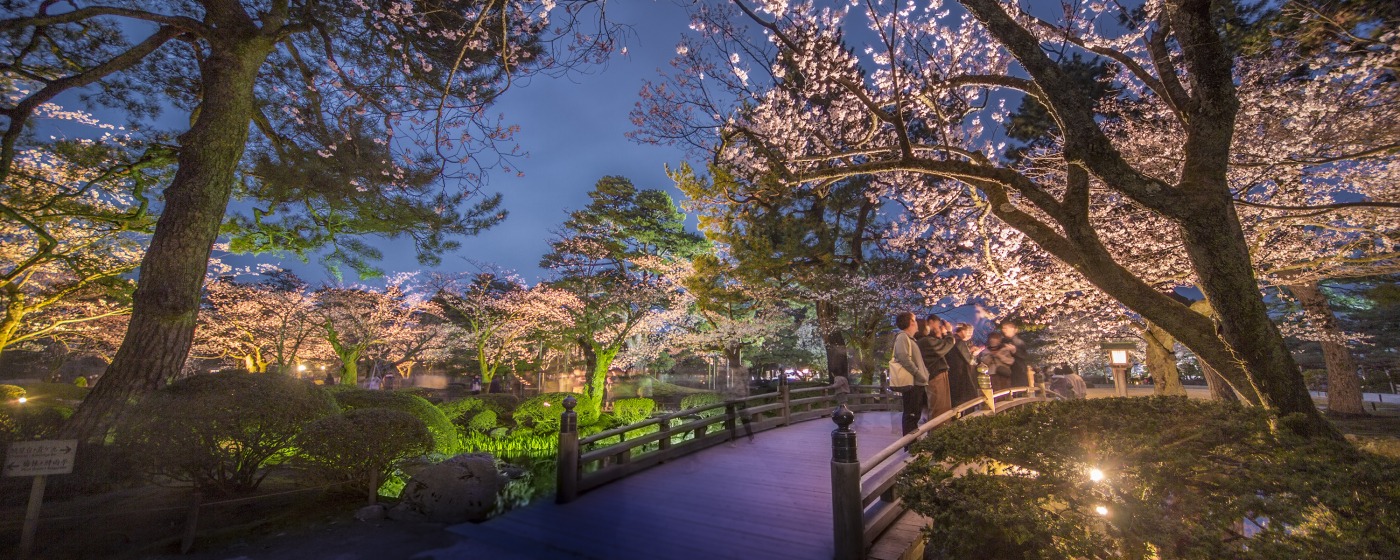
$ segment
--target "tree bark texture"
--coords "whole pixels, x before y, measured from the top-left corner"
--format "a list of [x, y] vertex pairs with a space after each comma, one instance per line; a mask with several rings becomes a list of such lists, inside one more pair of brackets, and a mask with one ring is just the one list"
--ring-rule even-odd
[[849, 357], [845, 337], [837, 326], [839, 317], [839, 310], [836, 305], [829, 302], [819, 301], [816, 306], [818, 325], [822, 333], [823, 345], [826, 356], [827, 370], [829, 381], [836, 375], [845, 375], [849, 373]]
[[[116, 421], [116, 416], [128, 402], [150, 392], [179, 375], [190, 350], [207, 263], [232, 193], [236, 171], [245, 149], [254, 108], [254, 86], [259, 69], [274, 46], [269, 38], [262, 36], [244, 20], [220, 26], [223, 36], [211, 39], [210, 53], [200, 66], [203, 98], [192, 127], [180, 137], [178, 168], [170, 185], [164, 190], [164, 207], [141, 265], [128, 332], [105, 373], [65, 427], [66, 436], [84, 439], [102, 438]], [[222, 12], [210, 11], [210, 19]]]
[[1180, 381], [1180, 375], [1174, 349], [1177, 340], [1163, 329], [1148, 321], [1146, 327], [1143, 331], [1143, 337], [1146, 342], [1146, 367], [1154, 382], [1154, 395], [1167, 396], [1185, 396], [1186, 392]]
[[742, 364], [742, 349], [738, 347], [732, 347], [725, 350], [726, 368], [726, 393], [736, 397], [745, 397], [749, 396], [748, 385], [748, 368]]
[[[1187, 254], [1198, 277], [1200, 288], [1215, 311], [1219, 327], [1219, 335], [1238, 362], [1242, 363], [1263, 405], [1283, 415], [1296, 414], [1303, 416], [1303, 431], [1320, 434], [1335, 434], [1335, 430], [1321, 417], [1308, 392], [1301, 373], [1276, 326], [1267, 314], [1237, 215], [1230, 201], [1228, 189], [1223, 182], [1211, 197], [1215, 201], [1193, 204], [1193, 213], [1180, 219]], [[1207, 359], [1214, 365], [1219, 361]]]
[[1343, 337], [1334, 313], [1325, 295], [1316, 281], [1288, 286], [1289, 291], [1302, 303], [1308, 323], [1325, 338], [1320, 342], [1327, 373], [1328, 412], [1343, 415], [1365, 415], [1360, 379], [1358, 375], [1356, 362], [1349, 348], [1341, 341]]

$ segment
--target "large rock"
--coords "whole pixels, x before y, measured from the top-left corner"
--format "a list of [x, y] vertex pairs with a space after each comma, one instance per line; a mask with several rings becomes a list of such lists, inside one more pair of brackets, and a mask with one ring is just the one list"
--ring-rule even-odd
[[419, 517], [431, 521], [451, 523], [455, 522], [484, 520], [495, 505], [496, 497], [508, 480], [497, 471], [494, 457], [486, 453], [473, 453], [456, 456], [441, 463], [422, 468], [407, 482], [400, 496], [401, 502], [389, 516], [396, 519]]

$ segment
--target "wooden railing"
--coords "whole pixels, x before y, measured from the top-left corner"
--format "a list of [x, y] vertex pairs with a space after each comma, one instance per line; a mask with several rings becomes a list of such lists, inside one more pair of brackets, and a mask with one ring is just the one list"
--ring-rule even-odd
[[1021, 405], [1047, 400], [1048, 396], [1043, 387], [1017, 387], [967, 401], [925, 423], [864, 461], [860, 461], [856, 452], [856, 433], [849, 429], [855, 414], [849, 410], [838, 410], [831, 416], [838, 428], [832, 432], [833, 457], [831, 461], [833, 513], [833, 527], [837, 560], [864, 560], [870, 547], [881, 534], [906, 511], [892, 490], [895, 482], [912, 457], [905, 449], [934, 429], [962, 418], [995, 413]]
[[[648, 468], [710, 447], [774, 428], [831, 415], [836, 408], [838, 396], [830, 386], [794, 389], [783, 383], [778, 391], [714, 403], [654, 417], [637, 423], [578, 438], [575, 398], [567, 397], [564, 402], [558, 451], [556, 501], [563, 504], [572, 501], [580, 494]], [[856, 385], [846, 397], [845, 407], [853, 411], [879, 411], [899, 409], [899, 395], [887, 392], [880, 386]]]

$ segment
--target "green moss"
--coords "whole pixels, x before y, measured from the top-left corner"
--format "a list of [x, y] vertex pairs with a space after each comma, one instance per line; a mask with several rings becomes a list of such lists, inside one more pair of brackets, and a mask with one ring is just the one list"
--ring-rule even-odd
[[91, 389], [67, 383], [51, 383], [43, 382], [24, 385], [29, 398], [36, 400], [46, 400], [50, 399], [72, 401], [82, 401]]

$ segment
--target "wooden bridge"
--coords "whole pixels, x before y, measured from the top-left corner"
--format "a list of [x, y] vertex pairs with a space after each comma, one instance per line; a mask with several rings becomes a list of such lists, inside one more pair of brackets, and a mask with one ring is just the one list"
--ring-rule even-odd
[[848, 397], [835, 425], [829, 418], [839, 403], [828, 387], [788, 390], [694, 408], [578, 439], [571, 404], [566, 402], [561, 431], [558, 503], [538, 503], [479, 524], [459, 524], [448, 529], [466, 538], [534, 558], [631, 559], [815, 559], [899, 558], [910, 550], [926, 520], [905, 511], [889, 489], [909, 458], [902, 448], [930, 430], [962, 417], [990, 413], [993, 401], [998, 410], [1044, 399], [1044, 393], [1022, 388], [970, 401], [924, 424], [917, 432], [901, 438], [897, 396], [861, 385]]

